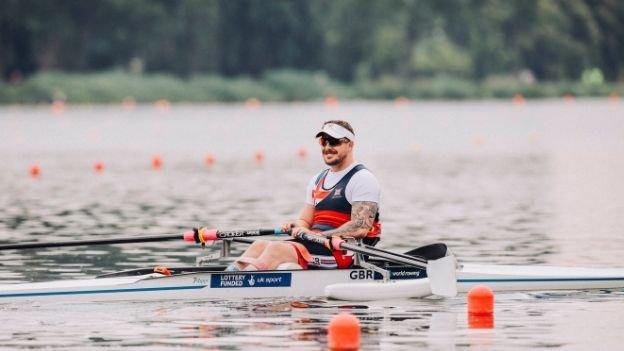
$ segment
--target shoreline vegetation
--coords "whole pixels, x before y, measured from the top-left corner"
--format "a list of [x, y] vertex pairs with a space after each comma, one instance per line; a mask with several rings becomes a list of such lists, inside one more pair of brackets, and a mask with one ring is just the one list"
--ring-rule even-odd
[[523, 80], [521, 76], [503, 76], [491, 78], [480, 82], [449, 76], [438, 76], [429, 78], [405, 79], [389, 76], [376, 79], [357, 80], [346, 83], [331, 79], [326, 74], [294, 70], [280, 70], [270, 71], [258, 78], [242, 77], [224, 77], [213, 75], [196, 75], [186, 78], [164, 74], [135, 74], [120, 70], [113, 70], [96, 73], [41, 72], [21, 81], [12, 83], [0, 82], [0, 104], [36, 104], [60, 101], [70, 103], [117, 103], [125, 101], [140, 103], [166, 101], [174, 103], [183, 102], [243, 102], [247, 101], [278, 102], [319, 101], [329, 97], [341, 100], [452, 100], [475, 99], [512, 99], [516, 100], [545, 98], [606, 97], [617, 99], [624, 94], [624, 83], [610, 83], [585, 79], [579, 81], [539, 82]]

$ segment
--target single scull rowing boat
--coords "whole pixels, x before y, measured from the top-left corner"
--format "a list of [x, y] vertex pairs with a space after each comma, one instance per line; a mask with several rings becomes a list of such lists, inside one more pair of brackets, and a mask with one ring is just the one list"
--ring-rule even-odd
[[[45, 299], [77, 301], [197, 299], [202, 300], [220, 298], [237, 299], [244, 298], [295, 297], [325, 297], [350, 300], [365, 300], [404, 297], [422, 297], [431, 295], [430, 285], [425, 270], [414, 267], [397, 265], [386, 267], [390, 273], [390, 281], [383, 282], [383, 277], [372, 269], [300, 270], [238, 272], [223, 272], [224, 266], [202, 267], [192, 267], [172, 269], [172, 275], [150, 272], [146, 269], [131, 270], [91, 279], [0, 285], [0, 302]], [[539, 290], [624, 288], [624, 269], [609, 269], [533, 266], [513, 266], [464, 264], [457, 272], [458, 291], [465, 292], [476, 284], [486, 284], [496, 291], [530, 291]]]
[[[624, 288], [624, 268], [588, 268], [528, 266], [482, 265], [473, 264], [457, 265], [454, 257], [444, 244], [431, 244], [402, 254], [360, 244], [337, 240], [331, 244], [356, 253], [354, 267], [346, 269], [323, 269], [228, 272], [223, 264], [218, 265], [161, 269], [136, 269], [109, 274], [90, 279], [0, 285], [0, 303], [45, 299], [78, 301], [196, 299], [201, 300], [220, 298], [323, 297], [356, 301], [395, 298], [423, 297], [431, 295], [453, 296], [458, 292], [465, 292], [475, 285], [486, 284], [496, 291], [523, 291], [573, 289], [599, 289]], [[227, 259], [232, 241], [248, 243], [258, 236], [280, 234], [280, 230], [262, 230], [246, 231], [200, 231], [188, 232], [183, 235], [172, 235], [48, 243], [38, 242], [0, 245], [0, 250], [28, 249], [49, 247], [165, 241], [182, 239], [203, 244], [220, 239], [223, 244], [219, 259]], [[302, 239], [327, 244], [326, 239], [319, 236], [303, 236]]]

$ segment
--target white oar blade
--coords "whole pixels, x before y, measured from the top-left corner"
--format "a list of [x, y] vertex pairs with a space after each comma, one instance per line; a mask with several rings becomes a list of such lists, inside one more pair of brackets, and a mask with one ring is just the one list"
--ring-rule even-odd
[[429, 260], [427, 263], [427, 275], [430, 281], [432, 293], [439, 296], [452, 297], [457, 295], [456, 263], [456, 259], [453, 255], [449, 255], [436, 260]]

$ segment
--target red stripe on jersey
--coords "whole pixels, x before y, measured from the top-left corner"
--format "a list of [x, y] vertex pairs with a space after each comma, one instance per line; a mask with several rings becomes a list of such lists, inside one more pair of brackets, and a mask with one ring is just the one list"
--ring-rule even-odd
[[351, 220], [351, 215], [335, 211], [327, 210], [317, 210], [314, 212], [313, 223], [315, 224], [328, 225], [334, 228], [337, 228], [341, 226]]

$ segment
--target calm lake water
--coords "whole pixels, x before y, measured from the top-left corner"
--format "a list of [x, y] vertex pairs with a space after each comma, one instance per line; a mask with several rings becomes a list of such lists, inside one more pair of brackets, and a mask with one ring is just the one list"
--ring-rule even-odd
[[[323, 167], [313, 135], [325, 119], [350, 119], [358, 137], [355, 157], [374, 172], [382, 185], [383, 247], [401, 251], [434, 241], [445, 241], [462, 262], [609, 267], [624, 266], [624, 103], [604, 100], [542, 101], [516, 105], [506, 101], [462, 102], [421, 102], [398, 106], [392, 103], [354, 102], [328, 108], [322, 104], [279, 104], [248, 108], [243, 105], [177, 105], [160, 110], [153, 107], [69, 106], [58, 115], [46, 107], [0, 107], [0, 242], [46, 241], [176, 233], [198, 225], [227, 229], [272, 227], [296, 215], [303, 202], [305, 186], [312, 175]], [[290, 300], [82, 303], [24, 303], [0, 305], [0, 349], [126, 349], [130, 350], [187, 349], [325, 349], [325, 325], [336, 313], [347, 310], [359, 316], [363, 327], [363, 350], [403, 350], [416, 349], [454, 350], [619, 349], [624, 341], [624, 290], [602, 291], [538, 292], [497, 294], [494, 329], [469, 329], [467, 323], [465, 296], [443, 300], [432, 299], [384, 301], [356, 305], [322, 300], [293, 305]], [[194, 264], [196, 257], [212, 252], [180, 243], [159, 243], [0, 252], [0, 283], [81, 278], [127, 268]], [[155, 155], [162, 157], [162, 169], [154, 171], [150, 162]], [[39, 178], [29, 176], [29, 168], [36, 163], [42, 169]], [[208, 153], [216, 160], [210, 168], [203, 162]], [[94, 172], [95, 161], [104, 163], [104, 172]], [[263, 152], [264, 162], [254, 160], [257, 152]], [[308, 157], [297, 156], [303, 149]]]

